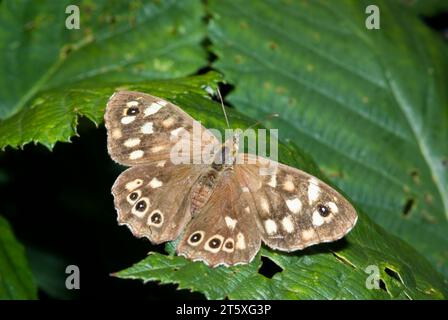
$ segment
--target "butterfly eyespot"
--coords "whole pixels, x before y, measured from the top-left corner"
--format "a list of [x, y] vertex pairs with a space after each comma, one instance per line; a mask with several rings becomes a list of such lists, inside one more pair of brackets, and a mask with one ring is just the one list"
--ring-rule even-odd
[[331, 212], [330, 208], [327, 206], [322, 204], [318, 204], [317, 209], [317, 210], [322, 217], [327, 217]]
[[209, 247], [213, 249], [215, 249], [219, 248], [221, 244], [221, 240], [217, 238], [215, 238], [211, 239], [208, 243]]
[[131, 116], [133, 116], [139, 113], [139, 111], [138, 107], [131, 107], [127, 109], [126, 114], [126, 115]]
[[[145, 215], [147, 211], [149, 206], [151, 205], [148, 198], [145, 197], [138, 200], [135, 201], [137, 201], [132, 208], [131, 213], [139, 218], [143, 218]], [[140, 191], [138, 190], [139, 196], [141, 195]]]
[[155, 210], [151, 212], [148, 218], [147, 223], [150, 226], [160, 227], [163, 223], [164, 219], [164, 217], [161, 211], [159, 210]]
[[137, 211], [143, 212], [147, 208], [147, 204], [146, 201], [142, 200], [138, 202], [135, 207]]
[[127, 197], [127, 201], [132, 205], [139, 199], [141, 195], [141, 191], [139, 190], [138, 190], [131, 192]]
[[234, 251], [234, 240], [232, 238], [228, 238], [224, 243], [222, 250], [226, 252], [231, 253]]
[[202, 236], [200, 233], [196, 233], [194, 234], [190, 237], [190, 241], [194, 243], [199, 242], [201, 240]]
[[161, 217], [160, 213], [156, 213], [151, 216], [151, 222], [155, 224], [160, 224], [162, 221], [162, 215]]
[[195, 246], [199, 244], [202, 240], [204, 235], [204, 232], [202, 231], [198, 231], [191, 234], [191, 235], [188, 240], [188, 243], [193, 246]]

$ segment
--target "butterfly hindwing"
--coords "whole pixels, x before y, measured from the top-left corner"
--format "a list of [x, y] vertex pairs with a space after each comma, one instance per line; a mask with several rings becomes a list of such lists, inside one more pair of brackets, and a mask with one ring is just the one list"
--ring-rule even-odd
[[212, 266], [224, 265], [228, 266], [243, 263], [249, 263], [255, 256], [259, 250], [261, 242], [259, 233], [256, 227], [256, 222], [254, 213], [250, 207], [250, 199], [248, 194], [244, 194], [240, 192], [239, 184], [234, 173], [229, 171], [224, 173], [220, 181], [216, 186], [216, 190], [201, 211], [192, 219], [181, 238], [176, 250], [178, 254], [195, 261], [204, 261], [207, 265]]
[[[264, 243], [272, 248], [284, 251], [292, 251], [304, 248], [318, 243], [334, 241], [339, 239], [349, 232], [356, 223], [357, 215], [352, 205], [338, 192], [322, 181], [300, 170], [278, 163], [269, 163], [270, 160], [257, 157], [257, 164], [236, 165], [236, 174], [241, 177], [242, 183], [247, 183], [249, 191], [252, 195], [257, 214], [258, 228]], [[263, 167], [276, 168], [269, 174], [263, 173]]]
[[153, 243], [160, 243], [176, 239], [182, 230], [191, 218], [189, 207], [190, 203], [189, 191], [200, 175], [203, 168], [202, 166], [170, 165], [162, 166], [162, 162], [154, 165], [139, 165], [126, 170], [117, 179], [112, 189], [119, 224], [127, 225], [135, 236], [148, 238]]

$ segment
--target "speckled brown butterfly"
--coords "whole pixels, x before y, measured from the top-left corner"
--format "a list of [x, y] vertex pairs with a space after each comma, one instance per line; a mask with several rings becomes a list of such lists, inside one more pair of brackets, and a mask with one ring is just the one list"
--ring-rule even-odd
[[[318, 243], [334, 241], [343, 237], [353, 228], [357, 219], [356, 211], [346, 199], [328, 185], [303, 171], [254, 155], [238, 153], [238, 136], [234, 137], [223, 144], [207, 129], [200, 125], [200, 134], [180, 134], [193, 132], [195, 120], [177, 106], [159, 98], [139, 92], [119, 91], [112, 96], [107, 105], [105, 120], [108, 133], [108, 150], [112, 158], [119, 163], [131, 167], [120, 175], [112, 188], [119, 224], [127, 225], [135, 236], [148, 238], [154, 244], [178, 239], [176, 253], [194, 261], [199, 260], [211, 266], [249, 263], [260, 249], [261, 241], [271, 248], [286, 251], [298, 250]], [[209, 163], [193, 164], [174, 164], [171, 158], [171, 149], [180, 143], [200, 143], [200, 152], [216, 151]], [[261, 168], [276, 168], [270, 175], [260, 175]], [[203, 150], [212, 144], [213, 149]]]

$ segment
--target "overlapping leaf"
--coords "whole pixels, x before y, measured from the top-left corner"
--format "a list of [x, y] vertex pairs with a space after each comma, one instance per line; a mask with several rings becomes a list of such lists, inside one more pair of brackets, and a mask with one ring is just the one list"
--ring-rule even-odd
[[256, 119], [275, 111], [280, 114], [280, 121], [266, 123], [279, 129], [280, 138], [294, 141], [314, 158], [333, 183], [350, 195], [354, 201], [378, 223], [410, 243], [429, 259], [443, 274], [448, 275], [448, 112], [448, 90], [448, 49], [414, 14], [392, 1], [375, 1], [380, 10], [380, 30], [369, 30], [365, 27], [366, 9], [371, 1], [347, 1], [334, 2], [324, 1], [247, 1], [243, 7], [236, 1], [210, 1], [208, 10], [213, 16], [208, 28], [217, 58], [215, 65], [236, 88], [227, 98], [236, 108]]
[[23, 247], [15, 238], [11, 229], [8, 223], [4, 218], [0, 216], [0, 300], [11, 299], [37, 299], [37, 290], [30, 270], [28, 264]]

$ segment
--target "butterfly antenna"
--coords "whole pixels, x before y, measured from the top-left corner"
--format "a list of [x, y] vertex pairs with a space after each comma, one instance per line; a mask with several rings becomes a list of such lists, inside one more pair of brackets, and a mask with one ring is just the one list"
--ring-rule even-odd
[[261, 120], [260, 120], [253, 124], [245, 130], [248, 130], [262, 123], [263, 121], [271, 119], [275, 117], [277, 117], [280, 115], [277, 113], [272, 113], [267, 115]]
[[226, 122], [228, 128], [230, 129], [230, 125], [228, 119], [225, 109], [225, 108], [221, 94], [219, 88], [217, 88], [217, 93], [221, 103], [222, 110], [224, 114]]

